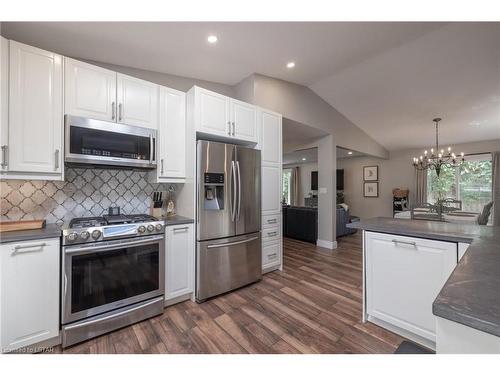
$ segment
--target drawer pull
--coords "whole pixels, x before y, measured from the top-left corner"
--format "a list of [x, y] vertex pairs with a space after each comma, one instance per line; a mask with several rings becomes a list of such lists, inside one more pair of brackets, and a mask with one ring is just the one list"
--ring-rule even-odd
[[[12, 250], [12, 255], [15, 255], [19, 253], [23, 253], [41, 251], [47, 244], [45, 243], [38, 243], [40, 244], [24, 245], [19, 245], [15, 246]], [[19, 251], [21, 250], [25, 250], [27, 249], [33, 249], [35, 250]]]
[[277, 219], [268, 219], [267, 222], [270, 223], [277, 223]]
[[271, 232], [268, 232], [268, 236], [271, 237], [278, 235], [277, 234], [277, 232], [275, 231]]
[[402, 241], [393, 239], [392, 241], [395, 245], [402, 244], [412, 246], [416, 248], [417, 246], [416, 242], [410, 241]]
[[276, 252], [275, 254], [269, 254], [267, 255], [268, 259], [273, 259], [277, 257], [277, 256]]
[[177, 228], [173, 228], [173, 231], [176, 232], [181, 231], [185, 231], [189, 229], [189, 227], [187, 226], [183, 227]]

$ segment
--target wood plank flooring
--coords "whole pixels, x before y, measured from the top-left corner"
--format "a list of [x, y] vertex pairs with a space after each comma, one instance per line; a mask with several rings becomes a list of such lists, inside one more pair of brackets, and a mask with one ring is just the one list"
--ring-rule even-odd
[[260, 282], [200, 304], [187, 301], [167, 308], [162, 315], [88, 341], [63, 350], [60, 346], [55, 348], [54, 353], [368, 353], [393, 353], [402, 340], [399, 336], [369, 323], [361, 324], [362, 279], [361, 236], [357, 234], [338, 239], [339, 247], [335, 250], [322, 249], [311, 244], [289, 239], [284, 239], [284, 270], [266, 274]]

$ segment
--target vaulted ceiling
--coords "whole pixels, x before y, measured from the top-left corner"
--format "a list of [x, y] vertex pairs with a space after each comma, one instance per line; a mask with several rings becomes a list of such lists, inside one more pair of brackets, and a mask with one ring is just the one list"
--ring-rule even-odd
[[[22, 22], [2, 22], [2, 36], [75, 57], [234, 85], [252, 73], [259, 73], [308, 86], [388, 150], [427, 146], [433, 143], [432, 117], [442, 116], [442, 143], [455, 143], [500, 138], [500, 23], [386, 23], [361, 23], [343, 22], [307, 23], [273, 22], [269, 23], [235, 22], [204, 23], [196, 22], [126, 23]], [[213, 46], [206, 42], [208, 34], [216, 34], [220, 40]], [[285, 68], [288, 61], [297, 63], [293, 69]]]

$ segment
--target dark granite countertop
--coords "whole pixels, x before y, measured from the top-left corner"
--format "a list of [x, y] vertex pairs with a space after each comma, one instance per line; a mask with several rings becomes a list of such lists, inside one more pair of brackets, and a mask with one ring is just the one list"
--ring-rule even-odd
[[457, 322], [476, 329], [495, 335], [500, 337], [500, 227], [495, 227], [425, 221], [385, 218], [372, 218], [349, 224], [348, 227], [370, 231], [447, 241], [471, 243], [468, 249], [438, 295], [433, 304], [433, 311], [434, 315]]
[[194, 223], [194, 219], [193, 219], [178, 215], [176, 215], [172, 217], [165, 217], [161, 218], [165, 221], [165, 225], [168, 226], [176, 225], [189, 224]]
[[25, 230], [6, 232], [0, 234], [0, 244], [22, 241], [34, 240], [50, 238], [57, 238], [61, 236], [61, 226], [54, 224], [47, 224], [46, 227], [41, 229]]

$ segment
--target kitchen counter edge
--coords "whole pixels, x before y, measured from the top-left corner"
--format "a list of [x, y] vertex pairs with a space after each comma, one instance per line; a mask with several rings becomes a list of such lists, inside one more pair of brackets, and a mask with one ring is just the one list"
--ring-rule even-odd
[[61, 234], [62, 226], [55, 224], [48, 224], [43, 228], [39, 229], [25, 230], [6, 232], [0, 233], [0, 244], [12, 243], [13, 242], [25, 241], [45, 239], [54, 238], [60, 238]]

